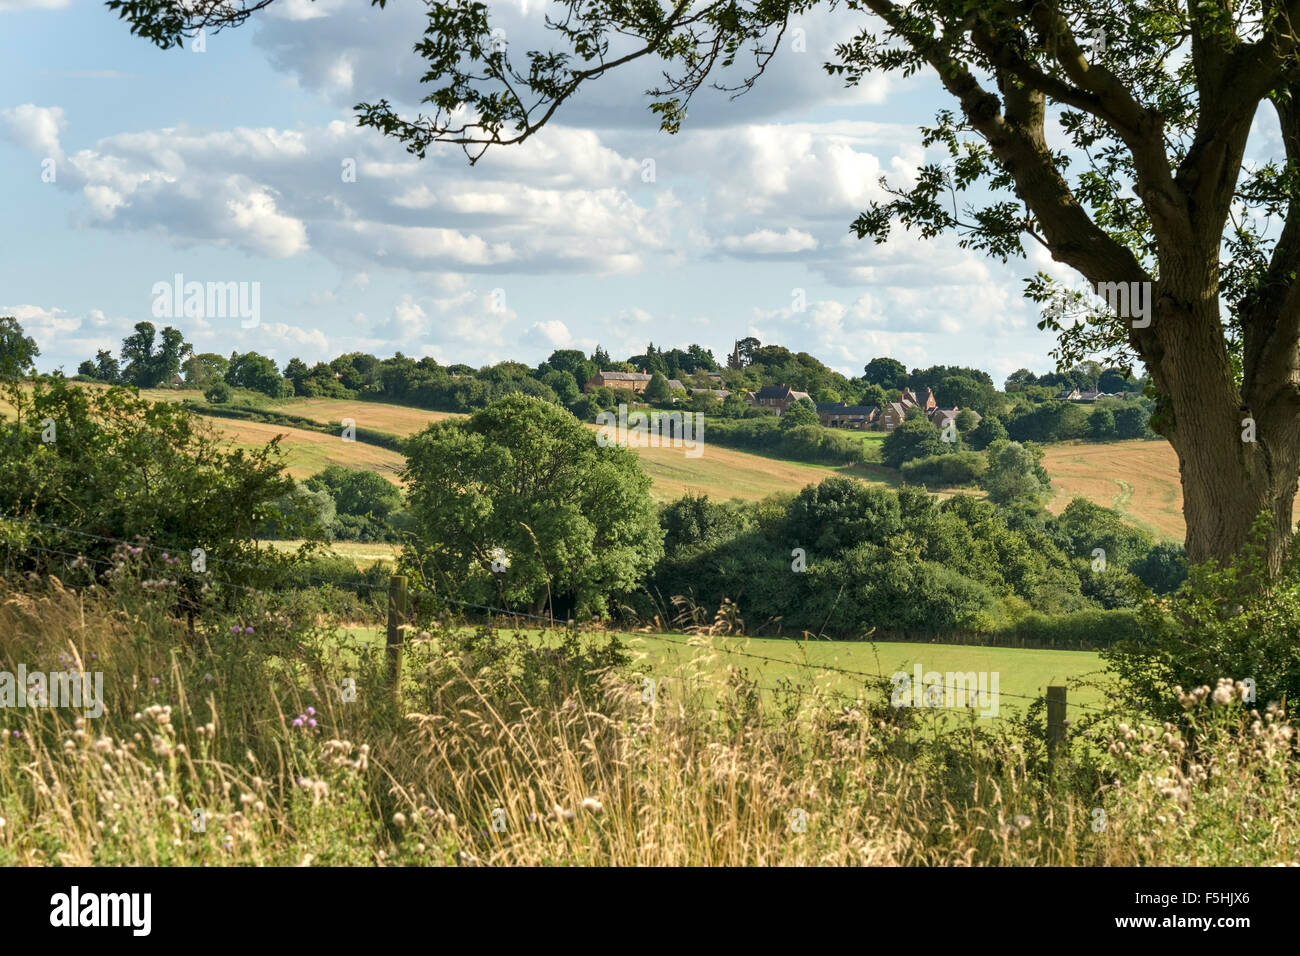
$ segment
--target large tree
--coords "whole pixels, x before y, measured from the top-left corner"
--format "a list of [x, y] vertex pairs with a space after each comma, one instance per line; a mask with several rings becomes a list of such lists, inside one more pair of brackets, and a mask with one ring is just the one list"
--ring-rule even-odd
[[[861, 237], [884, 241], [894, 222], [932, 236], [956, 232], [962, 245], [1005, 259], [1023, 256], [1028, 239], [1108, 293], [1106, 308], [1086, 294], [1061, 296], [1041, 274], [1028, 285], [1031, 298], [1049, 303], [1041, 324], [1060, 333], [1057, 359], [1065, 366], [1090, 353], [1144, 363], [1160, 405], [1151, 426], [1169, 439], [1180, 458], [1189, 560], [1226, 559], [1236, 552], [1260, 512], [1270, 515], [1269, 566], [1276, 570], [1289, 544], [1300, 459], [1300, 174], [1300, 0], [848, 0], [841, 6], [863, 17], [863, 27], [824, 67], [852, 86], [870, 73], [930, 71], [941, 82], [957, 109], [942, 110], [922, 138], [949, 158], [923, 166], [914, 186], [893, 186], [893, 199], [865, 210], [851, 227]], [[474, 161], [493, 145], [520, 143], [541, 129], [584, 84], [641, 57], [660, 61], [665, 79], [649, 96], [664, 131], [678, 131], [691, 98], [711, 76], [721, 88], [744, 92], [763, 74], [792, 21], [817, 5], [813, 0], [729, 0], [636, 4], [567, 0], [550, 23], [558, 48], [515, 51], [494, 39], [488, 5], [472, 0], [430, 3], [427, 28], [414, 47], [427, 62], [428, 113], [402, 117], [385, 101], [358, 104], [359, 122], [400, 140], [421, 157], [434, 142], [456, 144]], [[270, 0], [191, 4], [170, 0], [109, 0], [134, 30], [164, 48], [201, 27], [237, 23]], [[1245, 170], [1242, 163], [1250, 130], [1262, 106], [1271, 110], [1280, 128], [1280, 149], [1273, 161]], [[748, 71], [736, 64], [746, 49], [754, 58]]]
[[9, 382], [16, 381], [34, 370], [34, 359], [39, 356], [40, 352], [33, 338], [26, 336], [17, 319], [11, 316], [0, 317], [0, 382]]
[[580, 614], [605, 614], [615, 599], [631, 591], [662, 555], [662, 533], [649, 492], [650, 483], [633, 452], [623, 447], [600, 447], [596, 434], [563, 409], [531, 397], [510, 394], [468, 418], [437, 422], [407, 441], [404, 479], [414, 522], [413, 539], [403, 559], [440, 590], [452, 586], [457, 596], [485, 605], [521, 607], [534, 613], [571, 607]]

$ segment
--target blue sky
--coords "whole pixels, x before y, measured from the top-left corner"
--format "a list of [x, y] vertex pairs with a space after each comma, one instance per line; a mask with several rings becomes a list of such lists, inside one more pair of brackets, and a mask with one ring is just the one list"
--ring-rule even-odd
[[[1037, 311], [1021, 297], [1022, 278], [1041, 268], [1069, 278], [1040, 251], [1005, 266], [943, 240], [925, 241], [898, 230], [883, 247], [851, 238], [848, 224], [875, 197], [881, 174], [904, 184], [925, 159], [915, 126], [951, 104], [929, 78], [880, 78], [848, 91], [820, 70], [833, 44], [862, 24], [859, 14], [819, 12], [805, 22], [807, 53], [783, 52], [752, 93], [736, 101], [702, 91], [681, 134], [661, 134], [645, 107], [649, 72], [612, 74], [558, 115], [559, 122], [522, 146], [497, 149], [471, 168], [455, 147], [434, 148], [423, 162], [354, 122], [353, 103], [385, 97], [411, 111], [420, 62], [409, 50], [423, 25], [421, 2], [394, 0], [381, 12], [358, 0], [281, 0], [247, 26], [206, 38], [205, 51], [160, 51], [133, 36], [102, 4], [81, 0], [0, 0], [0, 203], [7, 227], [0, 236], [0, 314], [16, 314], [42, 349], [41, 368], [71, 370], [101, 347], [116, 350], [135, 322], [151, 319], [152, 289], [180, 272], [187, 281], [260, 283], [261, 316], [255, 328], [221, 317], [173, 320], [198, 351], [252, 351], [311, 362], [352, 350], [434, 356], [441, 362], [541, 361], [553, 348], [604, 346], [618, 358], [645, 348], [700, 342], [721, 358], [743, 335], [813, 353], [839, 371], [857, 375], [871, 357], [889, 353], [911, 366], [972, 363], [1000, 378], [1020, 366], [1047, 371], [1052, 338], [1036, 329]], [[547, 42], [539, 0], [492, 4], [512, 44], [530, 48]], [[356, 182], [343, 182], [341, 167], [355, 160]], [[52, 161], [55, 183], [41, 181], [45, 160]], [[802, 290], [807, 308], [794, 309], [794, 290]], [[647, 159], [654, 161], [654, 181], [643, 181]]]

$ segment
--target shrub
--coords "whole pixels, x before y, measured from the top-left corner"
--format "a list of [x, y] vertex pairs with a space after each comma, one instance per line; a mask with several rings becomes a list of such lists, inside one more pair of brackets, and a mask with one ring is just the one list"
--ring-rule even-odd
[[1151, 599], [1140, 608], [1142, 631], [1121, 641], [1103, 655], [1119, 676], [1124, 695], [1132, 704], [1157, 717], [1176, 718], [1182, 711], [1173, 689], [1215, 685], [1220, 678], [1254, 681], [1259, 705], [1274, 701], [1292, 701], [1300, 697], [1300, 571], [1295, 554], [1277, 577], [1270, 580], [1263, 547], [1268, 517], [1261, 516], [1252, 539], [1231, 564], [1221, 567], [1211, 562], [1191, 568], [1186, 582], [1171, 596]]
[[223, 380], [219, 379], [210, 384], [205, 390], [204, 395], [205, 399], [214, 404], [223, 404], [230, 401], [232, 394], [232, 390], [229, 384]]
[[1141, 631], [1140, 615], [1132, 609], [1092, 609], [1063, 614], [1051, 615], [1035, 612], [1025, 615], [1003, 629], [1002, 633], [1066, 647], [1107, 648], [1118, 642], [1135, 638]]
[[981, 453], [971, 451], [950, 454], [929, 456], [904, 463], [901, 470], [904, 479], [910, 483], [921, 484], [931, 487], [951, 487], [976, 484], [987, 468], [987, 458]]

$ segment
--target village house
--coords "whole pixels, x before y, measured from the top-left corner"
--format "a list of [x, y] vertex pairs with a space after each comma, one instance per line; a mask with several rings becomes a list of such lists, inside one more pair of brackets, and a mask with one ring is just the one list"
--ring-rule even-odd
[[[955, 420], [961, 409], [955, 406], [950, 409], [936, 408], [930, 411], [927, 417], [930, 422], [941, 429], [947, 427], [950, 423], [955, 424]], [[977, 424], [983, 417], [973, 410], [969, 410]]]
[[600, 371], [584, 385], [584, 391], [589, 392], [597, 388], [606, 387], [613, 389], [626, 389], [638, 394], [644, 392], [652, 378], [651, 374], [613, 371]]
[[746, 400], [752, 405], [772, 408], [776, 410], [778, 416], [784, 413], [794, 402], [805, 399], [811, 400], [808, 393], [796, 390], [788, 385], [763, 386], [757, 393], [746, 393]]
[[880, 413], [877, 426], [878, 430], [891, 431], [903, 423], [909, 410], [914, 407], [921, 407], [927, 418], [938, 405], [931, 388], [926, 387], [924, 399], [920, 399], [908, 388], [904, 388], [898, 402], [887, 403]]
[[879, 414], [879, 409], [873, 406], [849, 405], [841, 403], [817, 403], [817, 411], [820, 422], [827, 427], [845, 428], [856, 430], [866, 430], [870, 428]]
[[1097, 401], [1100, 397], [1110, 397], [1110, 393], [1105, 393], [1095, 389], [1081, 391], [1075, 387], [1070, 389], [1063, 390], [1057, 395], [1057, 399], [1075, 402], [1090, 403]]

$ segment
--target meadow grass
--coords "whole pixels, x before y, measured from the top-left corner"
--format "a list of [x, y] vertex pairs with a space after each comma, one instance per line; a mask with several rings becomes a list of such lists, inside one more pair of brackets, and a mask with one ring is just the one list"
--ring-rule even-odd
[[[959, 645], [938, 643], [811, 640], [694, 634], [663, 634], [593, 631], [584, 633], [582, 640], [601, 641], [612, 635], [622, 641], [646, 672], [677, 681], [687, 674], [698, 674], [714, 682], [724, 681], [732, 671], [757, 681], [760, 692], [770, 695], [777, 684], [795, 685], [836, 695], [857, 695], [872, 681], [901, 671], [912, 675], [918, 662], [925, 672], [961, 673], [998, 672], [1002, 717], [1023, 714], [1030, 699], [1044, 696], [1049, 685], [1069, 686], [1067, 719], [1078, 719], [1086, 709], [1101, 707], [1106, 702], [1108, 680], [1102, 660], [1096, 652]], [[524, 628], [514, 630], [540, 646], [556, 646], [564, 631]], [[360, 639], [380, 647], [387, 637], [383, 627], [352, 627], [347, 630]]]
[[[402, 546], [398, 544], [379, 542], [333, 541], [324, 546], [318, 553], [324, 555], [334, 555], [346, 558], [354, 562], [358, 568], [364, 570], [381, 561], [394, 563], [402, 550]], [[303, 539], [277, 539], [264, 542], [269, 546], [279, 551], [290, 553], [296, 552], [307, 542]]]
[[0, 593], [3, 668], [80, 668], [104, 673], [105, 713], [93, 719], [59, 707], [5, 710], [0, 754], [0, 864], [52, 865], [1084, 865], [1253, 865], [1295, 862], [1300, 852], [1300, 793], [1291, 728], [1283, 716], [1244, 713], [1236, 703], [1193, 711], [1186, 732], [1132, 720], [1085, 748], [1073, 732], [1049, 768], [1040, 736], [1027, 725], [970, 719], [936, 734], [924, 728], [934, 715], [836, 699], [792, 688], [769, 700], [735, 674], [718, 690], [689, 682], [648, 702], [642, 689], [646, 669], [613, 642], [562, 640], [551, 645], [455, 623], [409, 634], [400, 701], [388, 689], [381, 653], [319, 621], [298, 620], [274, 607], [206, 616], [192, 637], [152, 595], [124, 583], [113, 593], [75, 594], [51, 579]]

